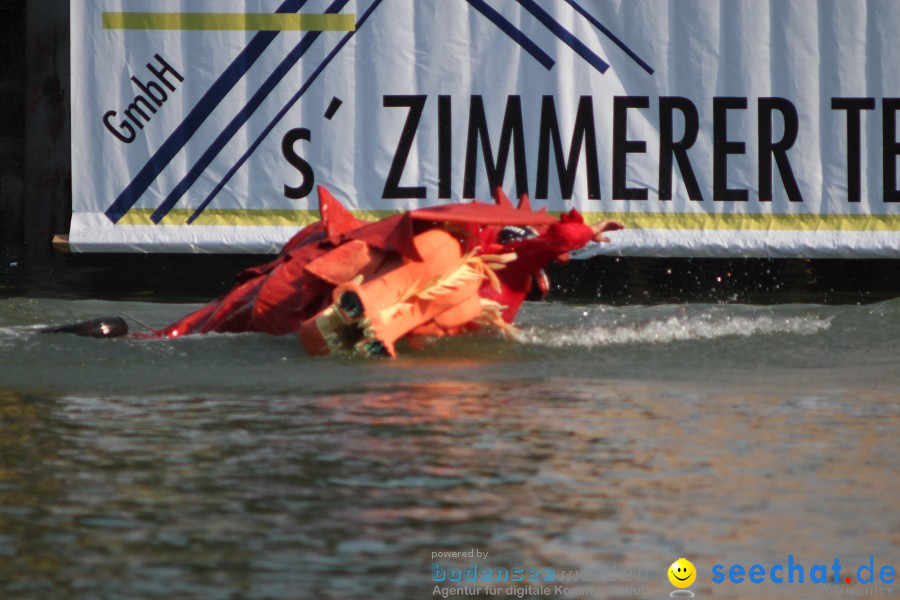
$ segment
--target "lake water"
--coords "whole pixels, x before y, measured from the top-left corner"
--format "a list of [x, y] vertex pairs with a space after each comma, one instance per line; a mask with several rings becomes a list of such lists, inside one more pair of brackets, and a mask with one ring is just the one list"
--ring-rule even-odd
[[[2, 598], [431, 598], [442, 589], [486, 596], [666, 598], [672, 589], [664, 572], [677, 557], [686, 556], [700, 572], [692, 589], [699, 598], [721, 595], [812, 598], [881, 589], [900, 594], [899, 586], [858, 585], [856, 567], [867, 563], [900, 565], [900, 370], [898, 366], [900, 299], [869, 305], [681, 305], [613, 307], [551, 303], [526, 304], [519, 322], [528, 339], [518, 343], [483, 337], [448, 340], [394, 359], [308, 358], [294, 339], [248, 334], [157, 340], [99, 340], [36, 333], [34, 328], [119, 312], [161, 327], [197, 305], [11, 298], [0, 303], [0, 592]], [[785, 564], [789, 555], [807, 568], [839, 559], [854, 582], [813, 586], [715, 584], [712, 566]], [[557, 585], [577, 568], [575, 581], [543, 590], [488, 583], [434, 581], [474, 565], [479, 569], [554, 569]], [[474, 550], [488, 557], [439, 555]]]

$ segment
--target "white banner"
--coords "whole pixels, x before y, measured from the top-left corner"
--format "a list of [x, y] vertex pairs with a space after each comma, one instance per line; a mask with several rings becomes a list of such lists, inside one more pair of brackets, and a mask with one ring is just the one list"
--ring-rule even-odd
[[897, 175], [900, 55], [894, 40], [900, 28], [900, 3], [894, 1], [788, 0], [274, 0], [72, 0], [73, 210], [70, 244], [73, 251], [272, 252], [318, 212], [315, 185], [323, 184], [358, 214], [374, 218], [405, 209], [487, 196], [495, 184], [512, 196], [528, 192], [534, 205], [559, 212], [575, 207], [592, 220], [614, 216], [627, 224], [602, 251], [630, 255], [841, 257], [900, 257], [900, 182]]

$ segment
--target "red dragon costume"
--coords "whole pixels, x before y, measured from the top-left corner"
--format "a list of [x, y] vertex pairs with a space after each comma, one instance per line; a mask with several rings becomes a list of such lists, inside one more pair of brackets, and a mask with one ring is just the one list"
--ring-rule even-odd
[[608, 241], [604, 232], [623, 228], [617, 221], [605, 221], [588, 227], [575, 209], [556, 218], [531, 208], [525, 196], [515, 208], [499, 188], [495, 193], [496, 204], [451, 204], [409, 211], [372, 223], [357, 220], [327, 189], [318, 187], [321, 220], [306, 227], [289, 240], [274, 261], [241, 272], [234, 289], [157, 333], [161, 338], [212, 332], [260, 332], [277, 335], [296, 333], [308, 354], [320, 355], [343, 351], [396, 355], [395, 343], [404, 337], [453, 335], [486, 327], [513, 336], [512, 323], [536, 275], [546, 284], [543, 267], [592, 241]]

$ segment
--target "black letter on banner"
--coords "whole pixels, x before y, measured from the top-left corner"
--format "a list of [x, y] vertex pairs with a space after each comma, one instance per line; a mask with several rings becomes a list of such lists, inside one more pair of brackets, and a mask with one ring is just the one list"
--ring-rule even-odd
[[626, 188], [627, 172], [627, 153], [646, 153], [646, 141], [628, 141], [627, 136], [627, 109], [632, 108], [649, 108], [649, 96], [615, 96], [614, 101], [613, 126], [613, 170], [612, 193], [613, 199], [632, 200], [645, 200], [649, 197], [647, 188]]
[[168, 97], [167, 93], [163, 89], [157, 82], [149, 81], [146, 85], [136, 77], [132, 76], [131, 80], [142, 92], [150, 97], [158, 107], [162, 107]]
[[875, 98], [832, 98], [831, 110], [846, 110], [847, 114], [848, 192], [848, 202], [861, 202], [861, 110], [875, 110]]
[[[774, 157], [790, 202], [802, 202], [803, 199], [787, 156], [787, 150], [793, 146], [798, 136], [799, 128], [798, 114], [794, 105], [787, 99], [775, 97], [771, 98], [758, 98], [758, 125], [759, 141], [758, 156], [759, 162], [758, 169], [760, 201], [773, 201], [773, 184], [772, 157]], [[772, 117], [775, 110], [782, 113], [784, 121], [784, 135], [779, 142], [772, 142]]]
[[302, 174], [303, 178], [303, 182], [301, 186], [295, 188], [284, 184], [284, 196], [290, 199], [298, 199], [306, 197], [312, 192], [314, 184], [314, 173], [309, 163], [299, 156], [294, 149], [294, 145], [297, 141], [302, 140], [311, 141], [311, 133], [309, 129], [303, 128], [296, 128], [288, 131], [285, 135], [282, 141], [282, 153], [286, 160]]
[[110, 110], [104, 114], [103, 121], [106, 128], [118, 139], [126, 144], [134, 141], [136, 137], [136, 133], [133, 127], [126, 121], [122, 121], [117, 127], [128, 133], [124, 134], [119, 132], [109, 121], [117, 116], [117, 111]]
[[[694, 201], [703, 201], [699, 185], [688, 156], [687, 151], [697, 140], [699, 129], [699, 116], [696, 107], [689, 99], [681, 97], [660, 97], [660, 145], [659, 168], [659, 200], [672, 200], [672, 192], [673, 156], [677, 161], [689, 198]], [[674, 110], [680, 111], [684, 117], [685, 125], [684, 135], [680, 141], [674, 143], [674, 123], [673, 114]]]
[[442, 199], [448, 199], [452, 197], [451, 177], [452, 173], [452, 126], [451, 95], [438, 95], [438, 197]]
[[713, 140], [714, 144], [713, 153], [713, 199], [717, 201], [747, 201], [749, 196], [748, 189], [731, 189], [727, 187], [727, 154], [745, 154], [745, 143], [727, 140], [727, 111], [734, 109], [746, 109], [748, 104], [746, 97], [714, 97], [713, 102]]
[[407, 198], [425, 198], [427, 195], [425, 186], [408, 187], [400, 186], [400, 182], [427, 99], [427, 95], [412, 95], [390, 96], [386, 95], [383, 99], [383, 107], [409, 107], [409, 111], [386, 181], [382, 197], [386, 199]]
[[[144, 106], [154, 114], [158, 111], [142, 96], [138, 94], [135, 98], [133, 103], [128, 105], [128, 107], [122, 112], [140, 129], [144, 129], [144, 123], [150, 121], [151, 117], [140, 107], [139, 103], [143, 103]], [[136, 113], [141, 117], [139, 118], [134, 114]]]
[[184, 81], [184, 77], [168, 64], [159, 54], [155, 54], [154, 57], [163, 68], [155, 68], [151, 63], [147, 63], [147, 68], [171, 91], [175, 91], [176, 88], [174, 84], [170, 83], [166, 77], [166, 73], [169, 73], [174, 76], [177, 81], [182, 82]]
[[900, 193], [897, 189], [896, 158], [900, 152], [900, 146], [896, 139], [896, 111], [900, 109], [900, 98], [884, 98], [882, 102], [883, 108], [883, 174], [884, 202], [900, 202]]
[[592, 100], [591, 96], [582, 96], [579, 102], [568, 158], [564, 158], [561, 138], [556, 113], [554, 98], [549, 96], [543, 96], [540, 126], [536, 188], [535, 196], [539, 199], [546, 199], [548, 195], [549, 161], [550, 142], [553, 143], [555, 160], [563, 199], [571, 199], [574, 187], [577, 168], [582, 145], [586, 144], [587, 185], [589, 199], [601, 199], [597, 149]]
[[516, 196], [528, 193], [527, 170], [523, 121], [520, 96], [516, 95], [508, 96], [501, 132], [496, 162], [494, 161], [482, 96], [472, 95], [470, 105], [465, 167], [463, 198], [475, 198], [476, 170], [479, 136], [491, 195], [495, 187], [502, 186], [509, 156], [510, 144], [515, 143], [513, 148], [516, 185]]

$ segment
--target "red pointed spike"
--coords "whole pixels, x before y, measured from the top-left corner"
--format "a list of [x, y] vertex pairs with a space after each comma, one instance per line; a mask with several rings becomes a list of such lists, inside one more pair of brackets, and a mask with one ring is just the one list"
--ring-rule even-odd
[[527, 211], [531, 212], [533, 210], [531, 206], [529, 197], [527, 193], [524, 193], [519, 196], [519, 200], [518, 209]]
[[340, 202], [337, 198], [330, 193], [324, 186], [320, 185], [317, 188], [318, 192], [320, 217], [326, 228], [326, 233], [331, 240], [335, 242], [341, 234], [351, 231], [359, 227], [361, 222], [354, 217]]
[[497, 186], [493, 192], [493, 197], [497, 205], [506, 207], [513, 208], [512, 203], [504, 192], [501, 187]]

